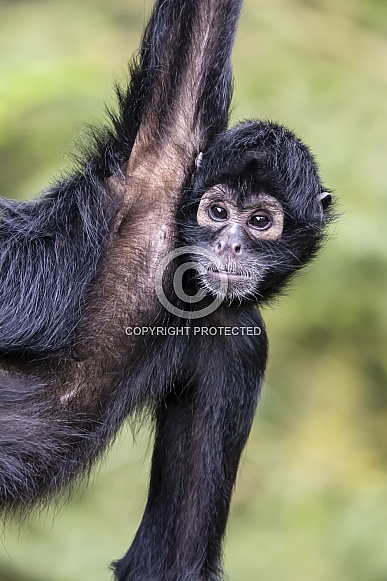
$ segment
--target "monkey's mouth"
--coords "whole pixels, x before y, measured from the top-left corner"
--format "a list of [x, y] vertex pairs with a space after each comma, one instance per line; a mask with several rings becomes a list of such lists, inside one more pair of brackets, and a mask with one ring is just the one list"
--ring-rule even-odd
[[222, 270], [214, 270], [210, 269], [206, 272], [212, 276], [216, 278], [222, 279], [226, 279], [230, 281], [235, 281], [246, 280], [250, 278], [250, 275], [245, 273], [239, 273], [234, 271]]
[[217, 260], [210, 263], [206, 263], [198, 260], [197, 263], [196, 273], [199, 284], [206, 292], [224, 300], [229, 301], [236, 300], [240, 301], [255, 296], [257, 285], [257, 270], [253, 268], [250, 264], [242, 265], [230, 262], [228, 264], [223, 261]]

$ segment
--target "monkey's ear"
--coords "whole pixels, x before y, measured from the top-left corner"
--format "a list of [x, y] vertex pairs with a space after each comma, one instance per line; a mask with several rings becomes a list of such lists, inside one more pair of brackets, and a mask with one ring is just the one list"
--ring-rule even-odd
[[320, 205], [322, 212], [323, 212], [328, 209], [332, 202], [333, 201], [332, 196], [330, 192], [325, 191], [320, 193], [317, 197], [317, 199]]

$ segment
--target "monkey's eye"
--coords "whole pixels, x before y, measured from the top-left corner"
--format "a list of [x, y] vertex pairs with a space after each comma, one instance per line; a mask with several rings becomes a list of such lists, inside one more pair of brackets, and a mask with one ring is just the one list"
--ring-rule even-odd
[[222, 221], [227, 220], [228, 216], [227, 210], [223, 207], [215, 204], [211, 206], [210, 207], [208, 211], [209, 217], [213, 220], [218, 221]]
[[248, 224], [253, 228], [259, 230], [265, 230], [272, 226], [272, 222], [271, 218], [269, 215], [262, 213], [258, 214], [254, 214], [248, 221]]

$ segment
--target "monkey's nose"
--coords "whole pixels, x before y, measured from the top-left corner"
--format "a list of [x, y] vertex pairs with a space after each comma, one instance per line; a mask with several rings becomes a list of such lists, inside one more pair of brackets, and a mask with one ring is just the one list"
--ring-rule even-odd
[[242, 244], [238, 241], [218, 240], [215, 250], [218, 255], [221, 256], [225, 254], [225, 253], [229, 253], [233, 256], [240, 256], [242, 253]]

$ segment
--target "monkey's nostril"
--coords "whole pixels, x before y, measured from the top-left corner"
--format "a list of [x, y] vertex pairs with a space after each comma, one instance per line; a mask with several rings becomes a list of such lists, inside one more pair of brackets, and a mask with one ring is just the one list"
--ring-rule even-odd
[[241, 246], [239, 245], [235, 245], [234, 248], [235, 253], [237, 254], [241, 253]]

